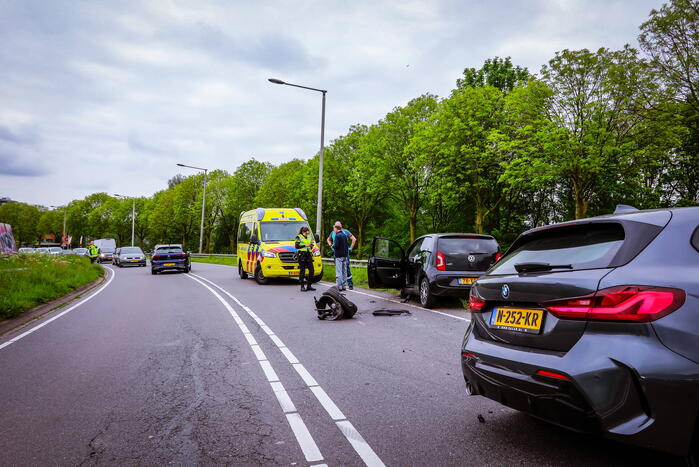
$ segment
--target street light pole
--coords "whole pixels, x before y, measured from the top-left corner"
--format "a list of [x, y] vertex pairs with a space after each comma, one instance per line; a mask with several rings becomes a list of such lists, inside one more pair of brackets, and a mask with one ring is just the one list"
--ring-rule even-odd
[[[131, 245], [133, 248], [134, 244], [134, 240], [135, 222], [135, 198], [132, 197], [132, 218]], [[124, 199], [128, 199], [129, 197], [123, 195], [115, 194], [113, 195], [115, 196]]]
[[326, 96], [327, 90], [315, 88], [288, 83], [278, 79], [273, 78], [269, 78], [268, 81], [275, 84], [285, 85], [320, 92], [322, 93], [321, 133], [319, 160], [319, 170], [318, 193], [316, 227], [316, 234], [320, 237], [321, 235], [322, 217], [322, 204], [323, 182], [324, 149], [324, 136], [325, 118]]
[[204, 173], [203, 195], [202, 200], [202, 208], [201, 221], [200, 232], [199, 253], [201, 254], [203, 251], [203, 241], [204, 223], [205, 203], [206, 193], [207, 179], [208, 169], [191, 166], [179, 163], [175, 164], [181, 167], [185, 167], [203, 171]]

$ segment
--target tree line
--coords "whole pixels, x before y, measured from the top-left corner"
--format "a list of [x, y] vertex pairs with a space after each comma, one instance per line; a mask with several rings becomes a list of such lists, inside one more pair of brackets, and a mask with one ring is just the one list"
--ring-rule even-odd
[[[373, 235], [389, 236], [406, 244], [426, 232], [471, 232], [492, 234], [505, 246], [526, 229], [553, 222], [611, 213], [617, 203], [649, 208], [696, 205], [699, 200], [699, 4], [696, 0], [673, 0], [652, 12], [640, 28], [639, 49], [561, 50], [535, 74], [505, 58], [490, 58], [479, 68], [466, 68], [448, 97], [424, 94], [393, 110], [375, 124], [357, 124], [329, 144], [324, 154], [323, 232], [328, 233], [335, 220], [341, 220], [358, 237], [360, 254], [367, 255]], [[204, 249], [209, 252], [234, 252], [239, 213], [257, 207], [301, 207], [315, 226], [319, 154], [307, 159], [298, 158], [276, 165], [251, 158], [232, 171], [218, 170], [209, 173], [206, 194]], [[0, 221], [12, 224], [18, 244], [30, 243], [46, 232], [61, 236], [64, 215], [75, 245], [80, 235], [86, 238], [115, 237], [121, 245], [130, 241], [132, 201], [97, 192], [56, 211], [14, 202], [0, 207]], [[135, 234], [137, 243], [145, 248], [156, 243], [182, 243], [192, 250], [198, 245], [204, 175], [174, 176], [163, 191], [136, 200]]]

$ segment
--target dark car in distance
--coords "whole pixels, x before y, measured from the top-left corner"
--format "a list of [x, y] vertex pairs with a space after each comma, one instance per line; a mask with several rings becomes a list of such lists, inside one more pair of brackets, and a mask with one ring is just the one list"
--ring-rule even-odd
[[166, 270], [177, 270], [183, 272], [187, 272], [191, 271], [191, 266], [189, 256], [189, 254], [183, 251], [179, 245], [159, 245], [154, 251], [151, 257], [151, 271], [153, 275]]
[[109, 262], [113, 262], [113, 256], [115, 252], [115, 248], [104, 247], [106, 248], [101, 248], [97, 251], [99, 252], [97, 260], [98, 263]]
[[596, 434], [628, 443], [688, 457], [690, 465], [696, 465], [699, 454], [699, 207], [644, 211], [622, 206], [613, 215], [584, 219], [537, 228], [523, 233], [494, 267], [473, 285], [469, 306], [473, 318], [464, 338], [461, 355], [462, 369], [469, 394], [481, 395], [554, 424], [577, 431]]
[[436, 297], [468, 297], [472, 283], [501, 258], [500, 248], [493, 236], [461, 233], [441, 233], [424, 235], [415, 240], [406, 253], [397, 241], [382, 237], [375, 237], [371, 255], [367, 263], [369, 288], [392, 288], [399, 289], [403, 298], [410, 296], [418, 297], [422, 306], [428, 308], [434, 305]]

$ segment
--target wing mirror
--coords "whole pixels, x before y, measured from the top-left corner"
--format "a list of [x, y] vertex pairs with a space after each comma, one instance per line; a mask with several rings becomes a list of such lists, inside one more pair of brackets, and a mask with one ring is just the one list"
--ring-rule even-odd
[[258, 238], [256, 234], [252, 234], [249, 241], [251, 245], [252, 244], [259, 244], [259, 242]]

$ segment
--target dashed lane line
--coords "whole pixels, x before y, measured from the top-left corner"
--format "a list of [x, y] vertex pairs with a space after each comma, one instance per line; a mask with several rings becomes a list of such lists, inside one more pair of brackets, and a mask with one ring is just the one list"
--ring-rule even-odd
[[363, 438], [328, 395], [308, 371], [298, 360], [283, 342], [262, 319], [247, 306], [219, 285], [208, 279], [195, 274], [190, 274], [205, 281], [218, 289], [230, 298], [252, 318], [268, 336], [290, 363], [319, 402], [336, 424], [338, 428], [366, 465], [370, 467], [381, 467], [385, 465], [371, 447]]
[[[471, 320], [467, 318], [457, 316], [447, 313], [439, 311], [426, 308], [416, 305], [404, 302], [400, 300], [391, 299], [368, 293], [356, 290], [349, 290], [345, 292], [358, 294], [399, 304], [405, 306], [406, 306], [441, 315], [449, 317], [455, 319], [470, 322]], [[331, 287], [336, 285], [331, 283], [325, 282], [319, 282], [318, 284], [327, 287]]]
[[208, 285], [189, 274], [187, 276], [209, 290], [225, 307], [234, 319], [253, 351], [275, 395], [297, 441], [305, 457], [308, 462], [316, 462], [324, 459], [317, 445], [275, 371], [263, 351], [259, 346], [249, 329], [244, 323], [238, 314], [224, 298]]
[[111, 282], [115, 276], [115, 271], [109, 267], [105, 269], [110, 272], [110, 276], [106, 283], [93, 293], [87, 297], [67, 309], [48, 319], [21, 334], [1, 344], [0, 345], [0, 350], [18, 341], [59, 318], [75, 309], [93, 298], [106, 288]]

